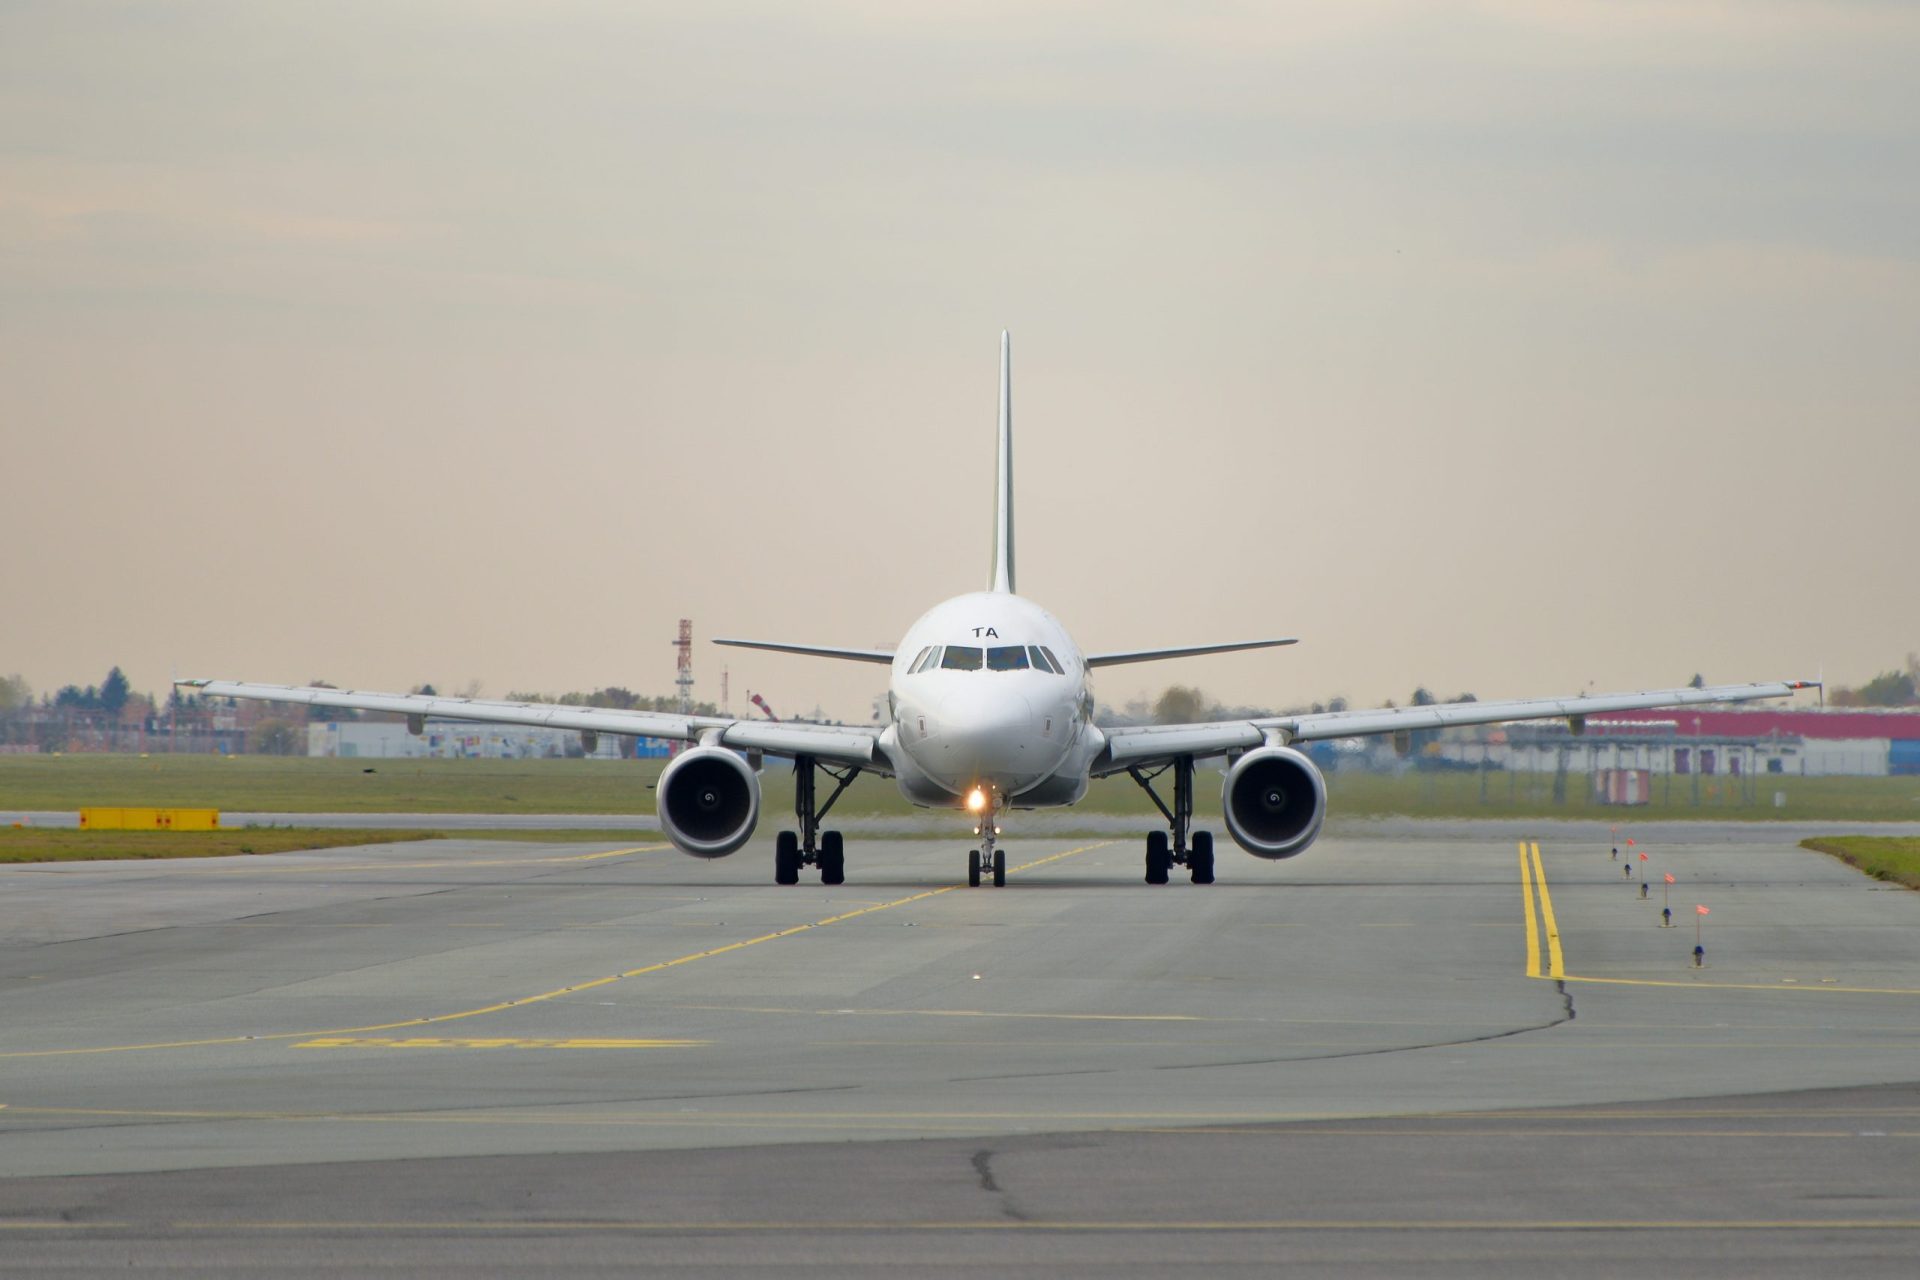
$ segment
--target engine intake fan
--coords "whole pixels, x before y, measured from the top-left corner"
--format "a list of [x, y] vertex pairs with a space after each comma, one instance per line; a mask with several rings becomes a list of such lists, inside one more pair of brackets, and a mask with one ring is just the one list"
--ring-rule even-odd
[[1326, 787], [1321, 773], [1307, 756], [1288, 747], [1267, 747], [1244, 754], [1228, 769], [1223, 788], [1223, 815], [1229, 831], [1237, 843], [1250, 854], [1267, 859], [1285, 859], [1303, 852], [1318, 835], [1327, 808]]
[[740, 849], [751, 837], [757, 824], [760, 806], [760, 788], [757, 776], [744, 757], [726, 748], [707, 746], [682, 751], [662, 772], [656, 788], [658, 813], [663, 831], [679, 850], [696, 857], [719, 858]]

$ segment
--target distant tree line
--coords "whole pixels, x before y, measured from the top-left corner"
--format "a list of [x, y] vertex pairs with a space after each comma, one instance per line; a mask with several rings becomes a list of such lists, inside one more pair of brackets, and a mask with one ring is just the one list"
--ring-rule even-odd
[[[673, 713], [679, 710], [678, 696], [666, 695], [647, 696], [616, 685], [585, 692], [575, 691], [557, 695], [536, 692], [514, 691], [507, 695], [506, 701], [545, 703], [559, 705]], [[693, 714], [707, 716], [720, 715], [716, 703], [698, 702], [693, 705]]]
[[1841, 707], [1920, 707], [1920, 653], [1908, 653], [1904, 670], [1891, 670], [1880, 674], [1856, 688], [1840, 687], [1828, 690], [1827, 697], [1829, 704]]
[[[1102, 704], [1095, 719], [1102, 726], [1121, 727], [1146, 724], [1180, 724], [1211, 721], [1254, 719], [1285, 715], [1335, 713], [1350, 710], [1349, 699], [1339, 696], [1305, 705], [1277, 709], [1257, 706], [1231, 706], [1213, 700], [1199, 688], [1176, 685], [1167, 687], [1156, 699], [1135, 698], [1119, 709]], [[1436, 706], [1442, 701], [1423, 685], [1412, 692], [1408, 706]], [[1470, 703], [1478, 700], [1473, 693], [1466, 691], [1447, 701]], [[1397, 704], [1389, 699], [1383, 706], [1393, 708]]]

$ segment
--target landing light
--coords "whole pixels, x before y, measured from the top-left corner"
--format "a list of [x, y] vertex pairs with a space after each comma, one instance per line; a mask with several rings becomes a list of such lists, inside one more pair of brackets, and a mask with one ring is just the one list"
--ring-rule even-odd
[[983, 789], [976, 787], [970, 791], [966, 799], [967, 808], [971, 811], [978, 813], [986, 807], [987, 797]]

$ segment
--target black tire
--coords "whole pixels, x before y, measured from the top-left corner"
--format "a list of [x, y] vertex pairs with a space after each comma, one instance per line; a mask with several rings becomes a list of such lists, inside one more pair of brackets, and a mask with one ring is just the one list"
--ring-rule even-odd
[[1192, 883], [1202, 885], [1213, 884], [1215, 879], [1214, 842], [1213, 833], [1206, 831], [1196, 831], [1192, 837], [1192, 846], [1188, 860]]
[[997, 849], [993, 852], [992, 861], [992, 882], [995, 887], [1004, 887], [1006, 880], [1006, 856], [1004, 850]]
[[842, 885], [845, 879], [844, 842], [842, 833], [835, 831], [822, 832], [819, 856], [822, 884], [827, 885]]
[[968, 887], [979, 887], [981, 880], [981, 856], [979, 850], [971, 850], [969, 854], [968, 873]]
[[1168, 884], [1171, 864], [1170, 842], [1168, 833], [1163, 831], [1149, 832], [1146, 843], [1146, 867], [1145, 882], [1151, 885], [1163, 885]]
[[798, 836], [796, 832], [783, 830], [777, 833], [775, 855], [775, 882], [780, 885], [794, 885], [798, 883], [801, 860]]

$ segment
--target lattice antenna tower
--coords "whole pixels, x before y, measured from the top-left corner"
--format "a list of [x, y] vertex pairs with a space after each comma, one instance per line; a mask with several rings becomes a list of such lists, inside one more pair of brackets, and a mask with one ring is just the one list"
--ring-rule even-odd
[[683, 618], [679, 623], [678, 637], [676, 642], [677, 654], [677, 665], [676, 684], [678, 691], [678, 710], [683, 715], [690, 715], [693, 709], [692, 692], [693, 687], [692, 660], [693, 637], [691, 620]]

